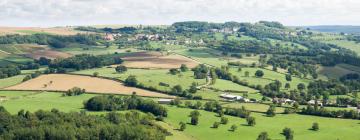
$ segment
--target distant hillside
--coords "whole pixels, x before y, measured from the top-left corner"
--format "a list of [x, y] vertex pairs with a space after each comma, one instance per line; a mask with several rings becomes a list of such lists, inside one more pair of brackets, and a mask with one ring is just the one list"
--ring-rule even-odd
[[335, 25], [321, 25], [319, 26], [304, 26], [301, 28], [310, 28], [312, 30], [323, 32], [338, 33], [342, 33], [340, 32], [347, 33], [353, 33], [360, 34], [360, 26], [351, 26]]

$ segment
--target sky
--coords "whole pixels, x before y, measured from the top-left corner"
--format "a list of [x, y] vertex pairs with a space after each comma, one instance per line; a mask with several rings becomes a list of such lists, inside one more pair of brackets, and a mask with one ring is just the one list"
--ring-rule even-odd
[[286, 25], [292, 26], [309, 25], [360, 25], [360, 0], [0, 0], [0, 26], [20, 26], [43, 27], [57, 26], [80, 25], [97, 25], [120, 24], [166, 25], [179, 21], [198, 21], [221, 22], [231, 21], [244, 22], [256, 22], [261, 20], [274, 21], [278, 21]]

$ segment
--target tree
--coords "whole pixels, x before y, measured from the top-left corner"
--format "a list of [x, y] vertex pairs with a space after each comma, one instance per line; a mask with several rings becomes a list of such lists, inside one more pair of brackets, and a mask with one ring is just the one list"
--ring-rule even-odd
[[285, 86], [286, 89], [290, 89], [291, 88], [290, 83], [286, 83]]
[[194, 106], [194, 109], [200, 109], [202, 105], [203, 104], [199, 101], [198, 100]]
[[184, 131], [186, 128], [186, 123], [182, 122], [179, 123], [180, 127], [179, 130], [182, 131]]
[[212, 128], [218, 128], [220, 124], [219, 122], [214, 122]]
[[242, 71], [242, 68], [240, 66], [237, 71], [240, 72]]
[[196, 93], [197, 91], [197, 84], [194, 82], [193, 82], [189, 89], [189, 92], [192, 93]]
[[127, 71], [127, 67], [122, 65], [121, 65], [119, 66], [118, 66], [115, 68], [116, 72], [121, 73], [123, 73]]
[[270, 139], [267, 132], [261, 132], [258, 136], [257, 140], [270, 140]]
[[262, 70], [258, 70], [255, 72], [255, 76], [258, 77], [263, 77], [264, 76], [264, 72]]
[[249, 77], [250, 74], [249, 71], [245, 71], [244, 75], [245, 77]]
[[319, 124], [316, 122], [315, 121], [312, 125], [312, 130], [317, 131], [319, 130]]
[[23, 78], [23, 82], [27, 81], [33, 78], [29, 75], [27, 75]]
[[232, 132], [236, 131], [237, 127], [235, 124], [231, 126], [230, 131], [234, 131]]
[[247, 124], [250, 126], [255, 126], [256, 123], [255, 118], [255, 117], [250, 116], [246, 118]]
[[181, 95], [183, 92], [182, 86], [180, 85], [175, 85], [171, 90], [171, 92], [170, 93], [174, 95]]
[[288, 81], [292, 81], [292, 76], [290, 74], [286, 74], [285, 80], [286, 79]]
[[173, 75], [175, 75], [179, 73], [178, 69], [172, 68], [173, 69], [169, 69], [169, 73]]
[[183, 73], [184, 72], [188, 71], [188, 67], [184, 64], [181, 64], [180, 69]]
[[189, 115], [191, 118], [191, 124], [193, 125], [197, 125], [198, 123], [198, 121], [200, 114], [197, 110], [195, 110], [189, 113], [191, 114]]
[[272, 117], [276, 115], [276, 114], [275, 111], [276, 113], [276, 109], [275, 105], [270, 105], [266, 113], [268, 117]]
[[228, 118], [224, 117], [221, 117], [221, 124], [227, 124], [228, 122]]
[[93, 75], [93, 77], [98, 77], [99, 73], [98, 72], [94, 72]]
[[306, 88], [305, 85], [306, 84], [300, 83], [297, 85], [298, 90], [302, 91], [303, 90]]
[[138, 85], [138, 80], [137, 82], [136, 76], [132, 75], [131, 75], [127, 77], [125, 81], [124, 80], [125, 85], [129, 86], [133, 86], [133, 87]]
[[293, 140], [294, 138], [294, 131], [289, 128], [285, 127], [283, 130], [283, 133], [281, 133], [285, 136], [286, 140]]

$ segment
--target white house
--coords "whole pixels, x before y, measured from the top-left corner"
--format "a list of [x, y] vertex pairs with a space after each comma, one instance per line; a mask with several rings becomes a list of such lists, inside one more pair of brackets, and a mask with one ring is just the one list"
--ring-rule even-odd
[[[308, 101], [308, 104], [313, 105], [315, 105], [315, 100], [312, 100]], [[317, 103], [319, 106], [323, 106], [323, 105], [321, 101], [317, 101]]]
[[160, 104], [170, 104], [173, 99], [159, 99], [158, 102]]
[[228, 94], [226, 93], [222, 94], [220, 94], [220, 97], [230, 101], [237, 101], [250, 102], [250, 100], [241, 96]]

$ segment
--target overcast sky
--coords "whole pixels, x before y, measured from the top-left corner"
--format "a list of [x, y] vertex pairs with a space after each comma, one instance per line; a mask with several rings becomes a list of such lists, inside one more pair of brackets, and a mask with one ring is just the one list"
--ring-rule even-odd
[[260, 20], [279, 21], [286, 25], [360, 25], [360, 0], [0, 0], [0, 26], [43, 26], [84, 25], [107, 24], [170, 24], [177, 21], [192, 21], [197, 20], [215, 22], [235, 21], [242, 22], [255, 22]]

